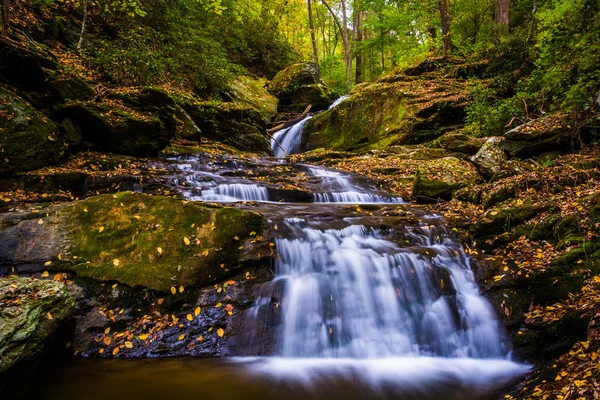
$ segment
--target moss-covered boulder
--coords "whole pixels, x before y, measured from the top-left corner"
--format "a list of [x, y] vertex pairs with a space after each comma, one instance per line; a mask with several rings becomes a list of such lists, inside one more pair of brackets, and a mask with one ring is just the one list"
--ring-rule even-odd
[[475, 168], [470, 164], [453, 157], [443, 158], [424, 162], [422, 166], [418, 169], [413, 182], [413, 196], [419, 202], [427, 203], [442, 200], [451, 200], [454, 193], [461, 188], [470, 186], [481, 180]]
[[62, 103], [74, 100], [79, 100], [84, 101], [89, 100], [93, 97], [95, 92], [85, 80], [78, 78], [69, 78], [65, 79], [61, 79], [50, 82], [49, 85], [53, 93], [54, 100], [59, 103]]
[[278, 112], [294, 112], [299, 113], [303, 111], [308, 105], [312, 105], [311, 111], [318, 111], [327, 109], [332, 102], [332, 95], [320, 78], [320, 69], [314, 62], [303, 63], [295, 64], [281, 71], [274, 77], [269, 86], [268, 90], [279, 99]]
[[278, 99], [269, 92], [266, 87], [266, 81], [263, 79], [258, 79], [244, 75], [240, 75], [230, 83], [228, 94], [235, 103], [246, 106], [255, 108], [265, 120], [269, 120], [277, 113]]
[[134, 156], [156, 155], [160, 150], [164, 149], [175, 135], [175, 131], [167, 127], [155, 113], [135, 110], [126, 106], [121, 103], [112, 101], [96, 103], [92, 102], [76, 101], [64, 105], [57, 113], [58, 118], [67, 118], [81, 129], [84, 143], [89, 147], [105, 151]]
[[424, 80], [400, 76], [398, 80], [384, 79], [378, 83], [355, 88], [350, 97], [333, 109], [317, 115], [308, 122], [303, 131], [303, 147], [308, 150], [321, 148], [345, 151], [380, 149], [397, 144], [415, 144], [424, 143], [435, 139], [449, 130], [456, 129], [464, 120], [464, 108], [468, 94], [463, 83], [448, 79]]
[[134, 287], [143, 287], [166, 292], [172, 287], [205, 286], [225, 278], [235, 269], [269, 257], [270, 249], [264, 238], [265, 221], [261, 215], [235, 208], [211, 206], [169, 198], [126, 192], [114, 195], [101, 195], [68, 205], [49, 208], [38, 214], [4, 216], [0, 223], [0, 239], [9, 244], [0, 256], [3, 262], [15, 265], [18, 271], [32, 272], [46, 268], [58, 271], [74, 271], [78, 276], [104, 281], [116, 281]]
[[40, 281], [33, 279], [14, 276], [0, 278], [0, 342], [0, 374], [6, 371], [14, 365], [27, 360], [39, 352], [43, 347], [46, 341], [62, 322], [69, 318], [72, 314], [74, 309], [74, 301], [62, 283], [51, 281]]
[[0, 80], [28, 91], [42, 91], [46, 89], [46, 81], [49, 76], [49, 71], [53, 70], [57, 68], [57, 62], [56, 58], [42, 48], [42, 45], [34, 42], [26, 41], [18, 42], [6, 37], [0, 38]]
[[475, 165], [484, 177], [489, 179], [496, 175], [504, 173], [510, 169], [507, 156], [500, 146], [504, 139], [500, 137], [493, 137], [488, 139], [478, 152], [470, 159]]
[[200, 139], [205, 138], [217, 141], [233, 147], [239, 150], [272, 154], [269, 141], [266, 132], [267, 127], [262, 115], [253, 107], [232, 103], [201, 102], [184, 104], [183, 108], [192, 119], [201, 131]]
[[38, 112], [27, 102], [12, 92], [0, 86], [0, 176], [6, 176], [19, 171], [28, 171], [58, 162], [67, 151], [68, 144], [55, 124]]

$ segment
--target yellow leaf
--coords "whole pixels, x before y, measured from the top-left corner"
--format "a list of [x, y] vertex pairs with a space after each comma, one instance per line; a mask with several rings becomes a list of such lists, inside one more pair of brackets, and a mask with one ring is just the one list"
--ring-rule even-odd
[[171, 293], [174, 295], [175, 295], [177, 291], [175, 287], [173, 285], [170, 289]]
[[88, 211], [87, 207], [86, 209], [85, 207], [83, 211], [87, 213]]
[[139, 215], [135, 215], [134, 218], [138, 220], [140, 220], [141, 217]]
[[115, 347], [112, 353], [113, 356], [116, 356], [119, 352], [119, 347]]
[[216, 304], [215, 307], [216, 308], [218, 308], [222, 306], [222, 302], [221, 304], [220, 302]]
[[149, 335], [150, 334], [142, 334], [138, 336], [140, 340], [143, 340], [144, 341], [148, 339]]
[[179, 292], [182, 293], [184, 292], [184, 287], [182, 286], [179, 287]]
[[103, 231], [104, 229], [104, 228], [102, 225], [99, 229], [99, 233]]
[[110, 332], [111, 328], [109, 327], [107, 327], [104, 332], [104, 334], [108, 334]]
[[39, 219], [38, 222], [38, 224], [41, 224], [39, 225], [43, 224], [43, 220], [41, 219]]
[[191, 314], [187, 314], [186, 318], [190, 321], [193, 321], [193, 316]]
[[50, 312], [46, 312], [48, 313], [46, 315], [47, 319], [52, 320], [53, 318]]
[[99, 354], [103, 354], [105, 350], [104, 348], [100, 348], [99, 350]]
[[234, 236], [234, 238], [237, 242], [239, 239], [239, 237], [238, 236]]
[[200, 335], [197, 339], [198, 343], [199, 342], [203, 341], [203, 337], [201, 336]]
[[185, 334], [181, 334], [178, 338], [179, 341], [183, 340], [185, 338]]
[[223, 337], [224, 333], [224, 330], [221, 328], [220, 327], [217, 331], [217, 335], [220, 337]]
[[197, 316], [200, 314], [201, 310], [201, 309], [198, 305], [194, 311], [194, 315]]
[[130, 349], [134, 347], [133, 346], [132, 342], [128, 341], [125, 342], [125, 347]]
[[118, 259], [113, 259], [113, 263], [115, 267], [118, 267], [120, 263], [120, 260]]
[[208, 256], [209, 255], [209, 251], [207, 250], [206, 250], [201, 254], [204, 256]]
[[162, 255], [163, 251], [164, 250], [160, 247], [157, 247], [156, 249], [159, 255]]
[[190, 240], [186, 237], [184, 237], [183, 240], [185, 244], [186, 245], [190, 245]]
[[49, 275], [48, 271], [44, 271], [41, 275], [41, 277], [48, 277]]
[[44, 266], [48, 266], [51, 265], [52, 261], [48, 261], [44, 263]]

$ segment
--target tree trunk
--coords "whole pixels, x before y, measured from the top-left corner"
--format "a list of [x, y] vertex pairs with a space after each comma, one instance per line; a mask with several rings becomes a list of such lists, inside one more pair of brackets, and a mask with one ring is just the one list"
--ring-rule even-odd
[[81, 51], [83, 40], [83, 38], [86, 27], [88, 13], [87, 0], [83, 0], [83, 15], [81, 29], [79, 40], [77, 46], [77, 53], [81, 55]]
[[1, 4], [2, 8], [2, 32], [4, 36], [8, 36], [8, 29], [10, 21], [10, 0], [2, 0]]
[[510, 0], [495, 0], [495, 20], [496, 24], [500, 25], [500, 26], [508, 28], [510, 20], [510, 16], [509, 12], [510, 6]]
[[319, 58], [317, 44], [313, 19], [312, 8], [311, 0], [307, 0], [308, 14], [310, 30], [312, 44], [314, 61], [318, 64], [319, 60]]
[[346, 80], [345, 85], [348, 92], [351, 88], [351, 83], [352, 65], [353, 57], [352, 52], [350, 46], [350, 41], [348, 31], [347, 17], [346, 8], [346, 4], [345, 0], [341, 0], [342, 12], [342, 21], [340, 21], [336, 14], [330, 6], [325, 0], [321, 0], [332, 16], [342, 36], [343, 47], [344, 53], [344, 58], [346, 74]]
[[356, 62], [355, 83], [357, 84], [362, 82], [363, 64], [363, 51], [360, 47], [363, 39], [362, 24], [362, 11], [355, 11], [355, 21], [354, 25], [356, 54]]
[[451, 51], [453, 46], [452, 44], [450, 26], [450, 16], [448, 0], [439, 0], [439, 8], [441, 24], [442, 36], [443, 52], [443, 56], [446, 57], [447, 53]]

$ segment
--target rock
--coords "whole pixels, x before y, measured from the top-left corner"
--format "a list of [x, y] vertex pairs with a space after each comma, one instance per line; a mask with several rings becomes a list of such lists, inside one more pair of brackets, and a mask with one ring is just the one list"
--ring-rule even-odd
[[53, 81], [49, 84], [52, 90], [56, 102], [63, 103], [74, 100], [88, 101], [94, 96], [94, 91], [87, 82], [79, 78], [70, 78], [68, 79], [62, 79]]
[[470, 155], [475, 155], [480, 149], [483, 145], [484, 141], [470, 137], [462, 133], [453, 133], [452, 132], [441, 136], [438, 140], [442, 147], [449, 152], [453, 152], [462, 153]]
[[485, 142], [485, 143], [477, 153], [477, 154], [470, 158], [470, 159], [475, 165], [483, 176], [489, 179], [498, 174], [510, 170], [510, 167], [508, 162], [508, 158], [500, 146], [504, 139], [500, 137], [492, 137]]
[[31, 105], [15, 94], [0, 86], [0, 176], [7, 176], [20, 171], [28, 171], [57, 163], [66, 153], [68, 145], [56, 125], [40, 113], [33, 109]]
[[354, 151], [383, 149], [392, 145], [405, 144], [419, 144], [434, 140], [448, 130], [453, 130], [464, 121], [464, 109], [468, 95], [465, 87], [449, 80], [421, 80], [414, 79], [391, 82], [382, 82], [361, 87], [352, 91], [350, 97], [331, 110], [318, 114], [307, 123], [303, 131], [302, 142], [303, 148], [310, 150], [321, 148], [339, 151]]
[[263, 79], [258, 79], [245, 75], [240, 75], [231, 82], [228, 94], [231, 98], [233, 102], [246, 106], [255, 108], [265, 120], [269, 120], [277, 113], [278, 99], [270, 93], [265, 86], [267, 82]]
[[201, 137], [191, 136], [186, 139], [199, 141], [203, 138], [214, 140], [244, 151], [258, 152], [266, 154], [272, 154], [270, 145], [266, 131], [266, 124], [260, 113], [254, 108], [233, 103], [218, 103], [208, 102], [204, 103], [191, 103], [182, 106], [201, 131]]
[[87, 143], [89, 147], [125, 155], [138, 156], [155, 155], [167, 146], [176, 133], [173, 127], [167, 127], [155, 113], [135, 110], [124, 105], [114, 102], [99, 102], [101, 103], [76, 101], [62, 106], [56, 113], [57, 118], [68, 118], [81, 129], [83, 141]]
[[553, 151], [544, 153], [538, 156], [536, 161], [541, 165], [548, 165], [550, 164], [559, 157], [562, 153], [562, 151], [558, 150], [557, 151]]
[[[256, 237], [265, 237], [265, 220], [260, 214], [227, 207], [211, 207], [175, 199], [125, 192], [114, 195], [95, 196], [70, 205], [53, 207], [40, 214], [5, 214], [0, 221], [0, 240], [6, 244], [0, 254], [0, 262], [12, 265], [20, 272], [32, 272], [45, 268], [61, 271], [73, 271], [79, 276], [101, 281], [115, 281], [134, 287], [142, 287], [165, 292], [172, 287], [203, 287], [223, 279], [240, 267], [255, 263], [271, 256], [268, 243]], [[45, 261], [52, 261], [51, 266], [44, 266]]]
[[41, 45], [35, 46], [28, 42], [18, 42], [5, 37], [0, 40], [0, 79], [12, 85], [28, 91], [44, 91], [46, 88], [46, 81], [49, 75], [47, 71], [57, 69], [57, 60], [49, 53], [43, 50]]
[[46, 341], [61, 323], [73, 315], [74, 301], [61, 282], [38, 280], [14, 276], [0, 278], [0, 302], [2, 306], [0, 310], [0, 373], [4, 372], [13, 366], [30, 358], [40, 351]]
[[579, 140], [570, 125], [565, 121], [565, 117], [558, 115], [552, 115], [540, 118], [517, 127], [504, 134], [505, 140], [499, 146], [511, 157], [525, 158], [539, 155], [546, 152], [557, 150], [561, 150], [566, 147], [570, 148], [579, 144]]
[[269, 92], [276, 96], [279, 100], [278, 112], [290, 112], [301, 113], [308, 105], [312, 105], [311, 111], [315, 111], [326, 110], [332, 102], [332, 97], [327, 88], [320, 78], [320, 69], [314, 62], [303, 63], [295, 64], [279, 72], [272, 80], [268, 88]]
[[471, 164], [459, 160], [453, 157], [443, 158], [424, 162], [422, 167], [416, 173], [413, 183], [413, 195], [419, 202], [423, 203], [434, 202], [440, 200], [451, 200], [455, 191], [474, 184], [478, 182], [480, 178], [476, 170]]

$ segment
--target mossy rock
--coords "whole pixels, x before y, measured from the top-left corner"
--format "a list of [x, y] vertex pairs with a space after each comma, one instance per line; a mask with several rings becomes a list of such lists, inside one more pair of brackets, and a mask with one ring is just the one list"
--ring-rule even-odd
[[465, 134], [460, 132], [451, 132], [442, 136], [437, 139], [443, 148], [450, 152], [464, 153], [465, 154], [472, 155], [476, 154], [483, 145], [483, 141], [476, 139]]
[[459, 160], [453, 157], [447, 157], [439, 159], [425, 162], [422, 167], [418, 170], [413, 182], [413, 196], [420, 202], [434, 202], [440, 200], [451, 200], [453, 196], [454, 192], [464, 187], [468, 187], [473, 185], [480, 181], [480, 177], [474, 167], [470, 164]]
[[233, 102], [246, 106], [255, 108], [265, 120], [269, 120], [277, 113], [278, 99], [269, 92], [266, 87], [266, 81], [263, 79], [258, 79], [245, 75], [240, 75], [230, 83], [228, 93]]
[[116, 102], [103, 102], [102, 103], [75, 101], [62, 106], [56, 113], [57, 118], [66, 118], [70, 120], [81, 129], [83, 140], [88, 146], [99, 150], [134, 156], [156, 155], [167, 146], [176, 133], [174, 129], [165, 125], [156, 113], [133, 109]]
[[28, 171], [57, 163], [66, 153], [68, 145], [56, 125], [42, 114], [38, 112], [27, 102], [12, 92], [0, 86], [0, 176], [7, 176], [20, 171]]
[[513, 227], [517, 226], [531, 219], [541, 213], [548, 210], [550, 206], [546, 204], [532, 204], [526, 201], [523, 205], [516, 205], [504, 204], [491, 208], [485, 212], [476, 224], [474, 228], [476, 234], [483, 236], [491, 235], [509, 231]]
[[62, 79], [53, 81], [49, 84], [52, 90], [54, 96], [54, 100], [59, 103], [63, 103], [74, 100], [79, 100], [83, 101], [90, 100], [94, 95], [94, 91], [88, 83], [82, 79], [78, 78], [70, 78], [66, 79]]
[[43, 91], [47, 89], [46, 80], [50, 75], [49, 71], [56, 69], [58, 64], [57, 59], [48, 52], [44, 50], [42, 45], [38, 43], [25, 41], [19, 42], [6, 37], [0, 39], [0, 80], [28, 91]]
[[0, 374], [6, 371], [13, 366], [29, 359], [38, 353], [43, 347], [46, 341], [62, 322], [71, 317], [74, 310], [74, 302], [63, 283], [52, 281], [39, 281], [34, 279], [14, 276], [0, 278], [0, 331]]
[[201, 137], [220, 142], [240, 150], [268, 154], [272, 154], [272, 152], [266, 131], [266, 124], [262, 116], [255, 108], [233, 103], [201, 102], [203, 103], [190, 103], [182, 105], [184, 109], [201, 131]]
[[290, 112], [301, 113], [308, 105], [312, 106], [311, 111], [317, 111], [326, 110], [332, 102], [333, 93], [330, 92], [320, 78], [320, 68], [314, 63], [309, 62], [295, 64], [281, 71], [274, 77], [269, 86], [268, 90], [279, 99], [278, 112]]

